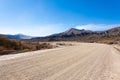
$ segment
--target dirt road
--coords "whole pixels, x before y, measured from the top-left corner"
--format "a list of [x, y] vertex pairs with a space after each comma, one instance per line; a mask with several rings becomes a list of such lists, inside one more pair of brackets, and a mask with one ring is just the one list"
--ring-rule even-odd
[[97, 44], [81, 43], [81, 44], [74, 46], [70, 46], [62, 48], [56, 49], [40, 52], [38, 51], [34, 54], [29, 55], [15, 58], [11, 59], [2, 60], [3, 57], [0, 57], [0, 80], [120, 80], [120, 54], [117, 50], [112, 47], [108, 45], [102, 44]]

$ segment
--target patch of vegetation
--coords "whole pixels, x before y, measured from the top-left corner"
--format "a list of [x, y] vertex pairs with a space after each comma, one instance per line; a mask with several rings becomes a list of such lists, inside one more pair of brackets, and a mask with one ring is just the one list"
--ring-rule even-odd
[[0, 55], [9, 54], [15, 54], [21, 52], [33, 51], [37, 50], [46, 49], [54, 48], [53, 47], [51, 44], [47, 43], [43, 43], [35, 42], [36, 43], [29, 42], [19, 41], [13, 40], [9, 40], [8, 38], [1, 36], [0, 37]]
[[36, 50], [45, 49], [49, 49], [54, 47], [50, 44], [48, 43], [47, 43], [37, 43], [36, 48]]
[[55, 45], [66, 46], [72, 46], [74, 44], [66, 43], [58, 43]]
[[18, 42], [14, 40], [10, 40], [5, 37], [1, 36], [0, 37], [0, 50], [22, 50], [30, 48], [26, 46], [20, 42]]

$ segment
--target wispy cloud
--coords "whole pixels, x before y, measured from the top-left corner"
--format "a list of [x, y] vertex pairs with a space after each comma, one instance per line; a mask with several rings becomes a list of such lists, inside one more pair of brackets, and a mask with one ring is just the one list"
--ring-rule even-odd
[[56, 33], [62, 32], [63, 31], [67, 29], [64, 27], [66, 25], [62, 24], [48, 24], [50, 25], [45, 25], [31, 26], [22, 26], [22, 29], [20, 26], [14, 27], [16, 26], [3, 26], [5, 27], [0, 26], [1, 30], [0, 28], [0, 33], [3, 34], [15, 34], [20, 33], [29, 35], [34, 36], [45, 36], [50, 35]]
[[98, 30], [96, 31], [109, 29], [111, 28], [120, 26], [120, 24], [109, 24], [111, 25], [103, 24], [89, 24], [85, 25], [79, 25], [74, 28], [80, 29], [93, 30]]
[[[33, 36], [45, 36], [50, 35], [56, 33], [62, 32], [72, 27], [69, 26], [71, 25], [61, 24], [54, 24], [40, 25], [18, 25], [20, 26], [12, 25], [14, 26], [4, 25], [0, 24], [0, 34], [16, 34], [20, 33]], [[120, 24], [113, 24], [109, 25], [105, 24], [89, 24], [85, 25], [79, 25], [74, 28], [80, 29], [93, 30], [95, 31], [96, 29], [97, 31], [109, 29], [115, 27], [120, 26]]]

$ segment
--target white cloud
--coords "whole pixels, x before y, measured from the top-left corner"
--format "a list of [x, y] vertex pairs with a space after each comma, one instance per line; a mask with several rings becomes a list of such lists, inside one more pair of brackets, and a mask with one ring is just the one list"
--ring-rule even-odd
[[62, 32], [62, 31], [66, 30], [65, 25], [63, 24], [51, 24], [49, 25], [32, 26], [16, 26], [18, 27], [12, 26], [3, 26], [5, 27], [0, 26], [0, 33], [3, 34], [15, 34], [20, 33], [33, 36], [45, 36], [50, 35], [56, 33]]
[[[45, 36], [50, 35], [56, 33], [62, 32], [68, 29], [70, 25], [60, 24], [51, 24], [47, 25], [33, 25], [27, 26], [29, 25], [26, 26], [20, 25], [16, 27], [16, 25], [11, 26], [5, 25], [0, 25], [0, 34], [16, 34], [20, 33], [33, 36]], [[102, 24], [89, 24], [85, 25], [79, 25], [74, 28], [80, 29], [93, 30], [104, 30], [119, 26], [120, 26], [120, 24], [114, 24], [110, 25]]]
[[120, 24], [109, 24], [111, 25], [103, 24], [89, 24], [85, 25], [79, 25], [74, 28], [81, 29], [92, 30], [96, 31], [94, 30], [103, 30], [110, 29], [111, 28], [120, 26]]

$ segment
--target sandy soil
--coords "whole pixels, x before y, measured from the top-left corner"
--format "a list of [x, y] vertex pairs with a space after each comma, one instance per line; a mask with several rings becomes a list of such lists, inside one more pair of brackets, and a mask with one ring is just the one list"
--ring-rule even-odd
[[[111, 46], [103, 44], [98, 44], [92, 43], [94, 44], [86, 43], [81, 43], [81, 44], [74, 46], [68, 46], [63, 48], [51, 50], [40, 52], [41, 51], [34, 52], [35, 54], [27, 52], [26, 54], [30, 54], [29, 55], [18, 57], [14, 57], [16, 56], [10, 55], [15, 58], [9, 58], [8, 56], [4, 56], [0, 57], [0, 80], [120, 80], [120, 52]], [[4, 57], [8, 58], [6, 59], [2, 58]]]

